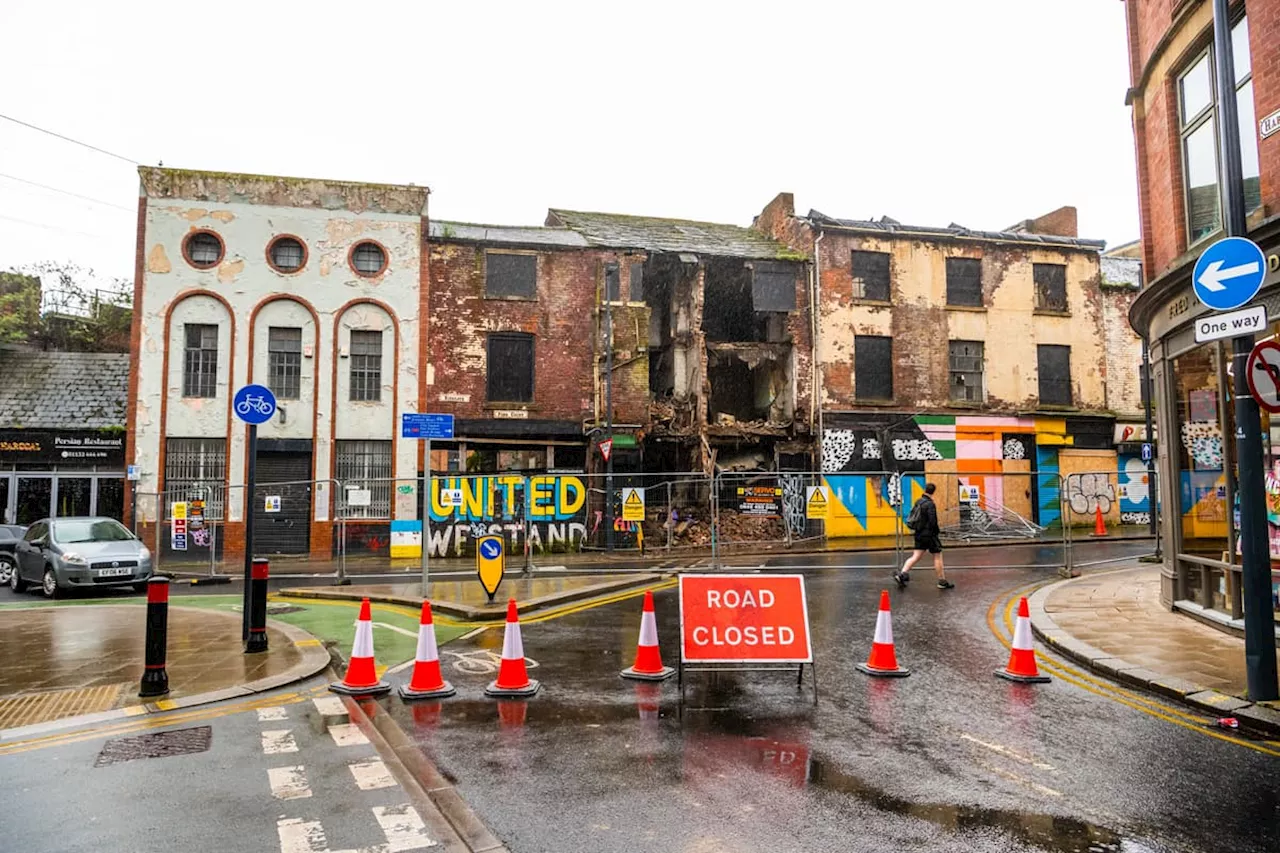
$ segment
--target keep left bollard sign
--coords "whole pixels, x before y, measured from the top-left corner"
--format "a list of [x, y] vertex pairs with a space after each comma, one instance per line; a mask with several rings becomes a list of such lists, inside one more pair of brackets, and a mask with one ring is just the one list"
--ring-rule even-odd
[[679, 577], [682, 663], [761, 663], [793, 664], [813, 662], [803, 575], [698, 575], [684, 574]]

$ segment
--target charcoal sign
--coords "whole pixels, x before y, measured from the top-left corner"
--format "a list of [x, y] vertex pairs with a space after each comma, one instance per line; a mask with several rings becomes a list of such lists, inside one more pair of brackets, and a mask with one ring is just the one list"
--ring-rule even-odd
[[73, 466], [77, 465], [124, 466], [125, 436], [123, 432], [108, 433], [82, 430], [60, 430], [54, 431], [15, 429], [0, 430], [0, 463], [40, 463]]

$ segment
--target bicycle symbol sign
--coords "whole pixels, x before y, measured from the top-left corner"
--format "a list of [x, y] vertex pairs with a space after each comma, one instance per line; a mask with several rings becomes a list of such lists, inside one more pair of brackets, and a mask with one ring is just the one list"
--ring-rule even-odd
[[233, 408], [237, 416], [243, 421], [252, 425], [257, 425], [267, 422], [274, 414], [277, 408], [275, 396], [266, 386], [252, 384], [241, 387], [236, 393], [233, 402]]

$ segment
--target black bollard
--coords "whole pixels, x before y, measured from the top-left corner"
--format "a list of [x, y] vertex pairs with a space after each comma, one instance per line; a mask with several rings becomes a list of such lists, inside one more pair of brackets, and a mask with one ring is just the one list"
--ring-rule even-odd
[[169, 578], [153, 577], [148, 581], [145, 650], [145, 668], [139, 691], [139, 697], [155, 697], [169, 694], [169, 682], [166, 669], [168, 602], [169, 598]]
[[267, 600], [267, 593], [269, 570], [269, 561], [265, 558], [254, 558], [251, 571], [249, 631], [245, 647], [245, 653], [259, 653], [268, 651], [268, 643], [266, 630]]

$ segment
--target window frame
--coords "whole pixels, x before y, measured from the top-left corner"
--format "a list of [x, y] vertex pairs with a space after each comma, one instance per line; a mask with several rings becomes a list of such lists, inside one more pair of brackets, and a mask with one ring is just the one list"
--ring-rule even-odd
[[[889, 335], [854, 335], [854, 355], [853, 376], [854, 380], [853, 395], [854, 400], [858, 402], [893, 402], [895, 398], [895, 387], [893, 371], [894, 366], [893, 349], [893, 337]], [[859, 373], [864, 369], [860, 366], [866, 353], [860, 355], [859, 348], [862, 341], [882, 341], [887, 343], [887, 355], [885, 369], [885, 374], [888, 378], [888, 396], [867, 394], [862, 391], [863, 382], [859, 378]]]
[[[945, 306], [950, 309], [973, 310], [985, 310], [986, 306], [982, 289], [982, 259], [963, 256], [947, 256], [944, 263], [946, 293], [945, 298]], [[953, 301], [952, 278], [953, 262], [964, 262], [968, 264], [977, 264], [977, 303], [972, 303]], [[958, 284], [959, 278], [958, 271], [956, 277]]]
[[[376, 278], [384, 274], [389, 267], [390, 255], [385, 246], [378, 241], [368, 238], [363, 238], [352, 244], [348, 251], [347, 259], [349, 267], [353, 273], [362, 278]], [[382, 263], [378, 270], [371, 272], [362, 271], [356, 266], [355, 257], [357, 250], [365, 246], [374, 246], [380, 250], [382, 257]]]
[[[208, 437], [200, 438], [169, 436], [164, 439], [164, 475], [161, 513], [165, 520], [169, 520], [172, 501], [180, 499], [187, 499], [196, 488], [207, 489], [205, 519], [212, 521], [223, 521], [224, 500], [226, 480], [227, 442], [225, 437]], [[183, 462], [185, 470], [181, 474], [175, 471], [179, 461]], [[184, 448], [177, 444], [181, 442], [193, 445]], [[186, 495], [179, 495], [180, 490], [186, 490]]]
[[[491, 250], [486, 249], [483, 253], [484, 259], [484, 298], [495, 300], [528, 301], [538, 301], [538, 253], [529, 251]], [[490, 290], [490, 258], [494, 256], [514, 257], [531, 259], [533, 273], [531, 286], [527, 295], [522, 293], [495, 293]]]
[[[226, 245], [220, 234], [210, 229], [201, 229], [190, 230], [182, 240], [181, 249], [184, 260], [192, 267], [198, 270], [207, 271], [216, 268], [226, 258]], [[190, 250], [192, 241], [198, 236], [209, 235], [217, 241], [219, 248], [218, 256], [214, 261], [207, 263], [197, 262], [193, 257]]]
[[[345, 518], [374, 519], [388, 519], [392, 516], [394, 477], [393, 442], [389, 439], [336, 439], [334, 446], [334, 478], [343, 484], [344, 489], [340, 497]], [[348, 504], [345, 486], [350, 483], [365, 484], [372, 494], [370, 506], [366, 507], [353, 507]], [[370, 452], [377, 449], [377, 454]]]
[[[503, 331], [504, 332], [491, 332], [486, 335], [485, 346], [486, 350], [485, 381], [486, 403], [492, 405], [530, 405], [536, 400], [536, 367], [537, 339], [535, 335], [527, 333]], [[494, 341], [502, 339], [527, 341], [529, 346], [528, 399], [500, 399], [494, 396], [493, 379], [494, 374], [492, 369], [494, 362], [492, 350]]]
[[[303, 328], [294, 326], [269, 326], [267, 348], [268, 355], [267, 378], [267, 386], [278, 400], [301, 400], [301, 368], [303, 356]], [[288, 349], [275, 349], [274, 332], [297, 332], [296, 351]], [[276, 356], [296, 356], [296, 362], [289, 358], [287, 364], [278, 364]], [[294, 382], [294, 387], [278, 386], [277, 382], [282, 376], [285, 382]], [[287, 371], [291, 366], [296, 370], [291, 376]], [[292, 340], [281, 343], [293, 344]]]
[[[218, 395], [218, 369], [220, 334], [219, 324], [184, 322], [182, 326], [183, 342], [182, 383], [182, 399], [216, 399]], [[209, 329], [213, 329], [214, 343], [212, 348], [204, 346], [203, 333]], [[198, 346], [193, 348], [190, 343], [192, 329], [199, 329], [202, 337]], [[192, 355], [198, 358], [194, 374], [192, 371]], [[203, 377], [208, 376], [208, 386], [206, 390]]]
[[[274, 271], [282, 275], [294, 275], [301, 272], [306, 268], [309, 258], [309, 251], [306, 242], [294, 234], [283, 233], [275, 236], [268, 242], [265, 251], [267, 263]], [[279, 266], [273, 256], [273, 250], [284, 240], [293, 240], [301, 247], [301, 259], [299, 264], [296, 268], [290, 269]]]
[[[381, 403], [382, 377], [382, 363], [385, 356], [385, 337], [382, 329], [350, 329], [348, 333], [348, 398], [349, 402]], [[357, 336], [376, 335], [378, 340], [378, 350], [375, 362], [365, 361], [376, 357], [371, 353], [356, 353]], [[362, 389], [363, 396], [357, 396], [357, 384]], [[376, 363], [376, 371], [370, 369], [370, 363]], [[357, 374], [362, 378], [357, 382]], [[357, 359], [361, 360], [358, 368]], [[370, 376], [376, 377], [371, 381]]]
[[[948, 402], [955, 403], [981, 404], [985, 402], [985, 341], [950, 339], [948, 343]], [[977, 370], [957, 368], [956, 358], [975, 358], [975, 356], [957, 355], [953, 349], [956, 345], [976, 346], [980, 350], [976, 356]], [[955, 387], [971, 388], [971, 384], [967, 382], [956, 383], [956, 377], [972, 376], [976, 373], [978, 380], [977, 399], [962, 398], [955, 396]]]
[[[1063, 315], [1070, 313], [1070, 305], [1067, 276], [1067, 263], [1033, 262], [1033, 288], [1035, 300], [1034, 311]], [[1039, 272], [1043, 269], [1061, 270], [1062, 299], [1060, 308], [1046, 303], [1042, 299], [1041, 283], [1039, 279]]]
[[[892, 256], [890, 252], [862, 249], [852, 249], [850, 257], [851, 286], [852, 296], [855, 301], [882, 304], [892, 304], [892, 287], [893, 281]], [[885, 262], [884, 298], [867, 295], [866, 276], [858, 276], [858, 256], [884, 256]], [[862, 280], [862, 294], [857, 293], [857, 283]]]
[[[1037, 344], [1037, 398], [1041, 406], [1074, 407], [1074, 390], [1072, 386], [1071, 363], [1071, 346], [1058, 344]], [[1066, 357], [1066, 379], [1046, 380], [1044, 368], [1044, 354], [1046, 350], [1065, 351]], [[1047, 400], [1044, 392], [1046, 381], [1064, 384], [1066, 389], [1065, 402], [1058, 400]]]

